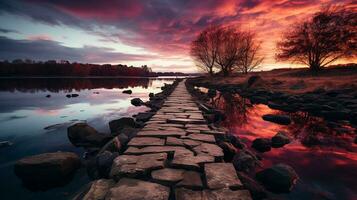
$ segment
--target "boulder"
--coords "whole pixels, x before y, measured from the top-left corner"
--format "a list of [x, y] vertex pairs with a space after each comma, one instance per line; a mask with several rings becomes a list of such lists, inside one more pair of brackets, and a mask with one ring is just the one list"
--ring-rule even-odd
[[256, 200], [265, 199], [268, 195], [268, 193], [264, 187], [258, 182], [244, 173], [240, 172], [239, 171], [238, 175], [245, 188], [249, 190], [254, 200]]
[[263, 170], [257, 173], [256, 176], [257, 180], [261, 182], [269, 191], [280, 193], [286, 193], [291, 191], [297, 182], [298, 176], [295, 171], [291, 166], [284, 164], [278, 164]]
[[155, 113], [153, 112], [140, 112], [142, 113], [137, 113], [139, 114], [135, 115], [136, 121], [145, 122], [149, 120]]
[[131, 104], [135, 106], [140, 106], [144, 104], [144, 102], [139, 98], [135, 98], [131, 100]]
[[287, 115], [280, 115], [266, 114], [267, 115], [263, 115], [262, 119], [263, 117], [264, 120], [272, 122], [283, 125], [289, 125], [291, 122], [291, 120], [289, 116]]
[[290, 139], [285, 132], [281, 131], [279, 131], [276, 135], [272, 137], [271, 142], [272, 147], [276, 148], [283, 147], [285, 145], [290, 143], [291, 142]]
[[237, 148], [242, 149], [246, 147], [246, 145], [242, 142], [240, 138], [231, 134], [227, 134], [226, 136], [230, 143], [236, 147]]
[[218, 144], [218, 147], [219, 145], [222, 149], [224, 154], [224, 160], [228, 162], [232, 160], [234, 156], [237, 152], [237, 150], [232, 144], [228, 142], [223, 142], [223, 141]]
[[71, 97], [75, 98], [73, 97], [78, 97], [80, 95], [78, 94], [71, 94]]
[[255, 139], [252, 143], [252, 147], [256, 150], [260, 152], [266, 152], [271, 150], [271, 140], [266, 138], [259, 138]]
[[105, 177], [105, 178], [109, 177], [109, 175], [113, 162], [113, 161], [119, 154], [118, 152], [114, 152], [114, 153], [108, 151], [104, 151], [103, 153], [97, 155], [96, 158], [96, 166], [98, 171], [98, 175], [101, 177]]
[[15, 174], [27, 185], [34, 188], [46, 188], [61, 185], [69, 180], [77, 169], [80, 167], [80, 161], [79, 157], [75, 154], [70, 152], [56, 152], [52, 153], [47, 153], [31, 156], [21, 159], [15, 163], [14, 170]]
[[123, 90], [122, 93], [127, 94], [132, 94], [132, 90]]
[[107, 143], [112, 137], [108, 135], [100, 133], [99, 133], [92, 127], [85, 123], [78, 123], [68, 127], [67, 132], [68, 137], [70, 141], [74, 146], [79, 147], [100, 147]]
[[234, 156], [232, 162], [234, 166], [237, 171], [241, 171], [248, 172], [252, 170], [258, 165], [258, 161], [255, 157], [244, 151], [240, 151]]
[[141, 127], [141, 124], [136, 122], [133, 117], [122, 117], [122, 118], [110, 121], [109, 124], [110, 129], [112, 133], [118, 132], [119, 131], [125, 127], [128, 127], [137, 128]]

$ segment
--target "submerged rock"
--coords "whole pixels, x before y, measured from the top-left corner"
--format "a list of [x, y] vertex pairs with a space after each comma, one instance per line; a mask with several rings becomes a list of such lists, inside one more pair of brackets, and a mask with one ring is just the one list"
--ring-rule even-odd
[[131, 104], [135, 106], [140, 106], [144, 104], [144, 102], [139, 98], [135, 98], [131, 100]]
[[99, 133], [92, 127], [85, 123], [78, 123], [68, 127], [67, 132], [68, 137], [70, 141], [74, 146], [81, 147], [94, 147], [92, 146], [100, 147], [107, 143], [111, 138], [111, 136], [100, 133]]
[[298, 176], [295, 171], [291, 166], [284, 164], [278, 164], [266, 169], [265, 169], [261, 171], [256, 174], [256, 178], [269, 190], [273, 192], [282, 193], [290, 192], [293, 188], [297, 182]]
[[287, 134], [281, 131], [279, 131], [276, 135], [272, 137], [271, 142], [272, 147], [276, 148], [283, 147], [285, 145], [290, 143], [290, 139], [287, 135]]
[[267, 114], [262, 117], [264, 120], [272, 122], [283, 125], [289, 125], [291, 122], [291, 120], [289, 116], [287, 115], [279, 115]]
[[53, 153], [46, 153], [27, 157], [20, 160], [15, 163], [14, 169], [15, 173], [25, 184], [31, 187], [36, 187], [45, 188], [53, 186], [60, 185], [64, 182], [66, 182], [80, 166], [80, 161], [79, 157], [75, 154], [70, 152], [57, 152]]
[[270, 139], [264, 138], [258, 138], [253, 141], [252, 146], [253, 148], [260, 152], [266, 152], [271, 150], [271, 143]]
[[132, 94], [132, 90], [123, 90], [122, 93], [127, 94]]

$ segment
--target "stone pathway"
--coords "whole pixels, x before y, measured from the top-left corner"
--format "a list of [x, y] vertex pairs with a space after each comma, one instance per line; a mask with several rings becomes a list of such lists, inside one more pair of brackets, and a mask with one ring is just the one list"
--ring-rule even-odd
[[210, 130], [201, 112], [187, 90], [183, 80], [167, 99], [162, 108], [145, 124], [147, 124], [128, 144], [128, 149], [114, 160], [110, 175], [117, 183], [108, 190], [105, 199], [116, 200], [132, 200], [136, 199], [149, 200], [165, 200], [169, 199], [184, 200], [221, 200], [225, 199], [238, 200], [252, 200], [249, 191], [242, 189], [243, 185], [239, 179], [233, 166], [231, 163], [224, 163], [222, 149], [216, 145], [216, 137], [220, 137], [223, 133]]

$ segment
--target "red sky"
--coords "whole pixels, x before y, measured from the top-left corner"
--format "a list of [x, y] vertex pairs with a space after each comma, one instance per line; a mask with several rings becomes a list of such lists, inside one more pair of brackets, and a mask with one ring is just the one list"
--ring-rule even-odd
[[[201, 30], [212, 24], [234, 25], [257, 32], [258, 39], [262, 41], [262, 52], [266, 58], [262, 69], [269, 69], [279, 67], [297, 67], [288, 63], [276, 63], [274, 59], [275, 44], [282, 32], [288, 29], [292, 24], [305, 19], [325, 5], [333, 3], [345, 4], [357, 10], [357, 2], [350, 0], [291, 0], [188, 0], [108, 0], [104, 1], [86, 0], [3, 0], [0, 4], [0, 42], [7, 45], [7, 48], [0, 48], [0, 59], [12, 59], [23, 56], [33, 59], [66, 59], [72, 61], [99, 63], [118, 63], [138, 65], [147, 64], [157, 71], [181, 71], [190, 72], [196, 70], [188, 54], [189, 44]], [[41, 52], [41, 48], [50, 50], [46, 52]], [[36, 48], [36, 52], [30, 48]], [[13, 48], [13, 52], [8, 51]]]

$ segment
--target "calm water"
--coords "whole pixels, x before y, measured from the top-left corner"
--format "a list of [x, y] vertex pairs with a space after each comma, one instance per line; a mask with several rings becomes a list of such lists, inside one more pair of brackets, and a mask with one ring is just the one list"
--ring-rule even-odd
[[[78, 171], [72, 181], [63, 187], [55, 188], [45, 191], [31, 191], [21, 185], [21, 181], [13, 174], [13, 164], [20, 158], [41, 153], [59, 151], [69, 151], [76, 152], [79, 156], [83, 156], [83, 149], [73, 147], [67, 138], [67, 127], [79, 121], [85, 121], [98, 130], [102, 132], [109, 132], [108, 122], [112, 120], [125, 116], [131, 116], [139, 112], [148, 110], [146, 107], [133, 107], [130, 102], [131, 98], [139, 97], [144, 100], [148, 100], [148, 94], [151, 92], [157, 93], [161, 91], [160, 87], [165, 83], [172, 83], [172, 79], [139, 79], [0, 79], [0, 141], [10, 141], [13, 145], [6, 147], [0, 148], [0, 189], [1, 199], [69, 199], [73, 193], [77, 191], [89, 181], [84, 170]], [[123, 89], [132, 89], [133, 95], [121, 94]], [[74, 93], [79, 94], [77, 98], [67, 98], [66, 95]], [[48, 99], [46, 95], [52, 95]]]
[[215, 106], [225, 111], [227, 118], [222, 125], [230, 130], [230, 132], [245, 140], [249, 147], [254, 139], [260, 137], [272, 138], [279, 130], [286, 131], [293, 139], [292, 143], [286, 145], [282, 148], [272, 148], [271, 151], [261, 154], [264, 167], [279, 163], [285, 163], [290, 165], [295, 169], [298, 174], [300, 179], [292, 192], [288, 194], [277, 195], [277, 199], [292, 199], [296, 200], [307, 199], [324, 199], [343, 200], [341, 199], [353, 200], [357, 199], [357, 145], [352, 143], [357, 131], [349, 125], [342, 122], [336, 124], [324, 121], [320, 118], [310, 116], [305, 113], [298, 113], [290, 114], [293, 122], [290, 126], [284, 126], [262, 120], [263, 115], [268, 114], [283, 113], [283, 112], [271, 109], [265, 105], [253, 105], [246, 99], [241, 98], [239, 95], [225, 94], [219, 94], [213, 102]]

